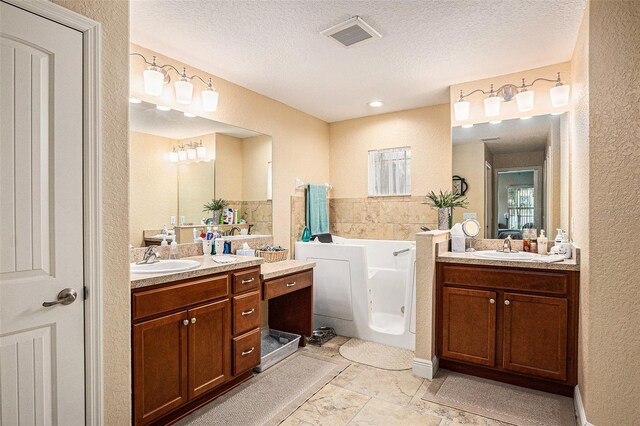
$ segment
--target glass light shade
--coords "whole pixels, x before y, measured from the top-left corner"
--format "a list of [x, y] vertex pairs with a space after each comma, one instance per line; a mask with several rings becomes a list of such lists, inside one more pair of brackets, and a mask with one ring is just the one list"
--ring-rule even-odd
[[454, 104], [454, 112], [456, 121], [463, 121], [468, 119], [469, 118], [470, 106], [470, 102], [466, 101], [459, 101], [455, 103]]
[[175, 163], [179, 161], [179, 157], [178, 152], [174, 151], [171, 151], [169, 155], [170, 161]]
[[179, 80], [175, 82], [175, 87], [176, 101], [181, 104], [190, 104], [192, 100], [193, 90], [193, 84], [185, 80]]
[[170, 111], [171, 109], [170, 107], [162, 105], [156, 105], [156, 109], [162, 111]]
[[192, 113], [188, 112], [184, 112], [183, 115], [188, 118], [192, 118], [196, 117], [196, 115]]
[[206, 146], [199, 146], [196, 148], [197, 152], [197, 157], [200, 158], [206, 158], [206, 153], [207, 149]]
[[485, 98], [484, 101], [485, 115], [488, 117], [496, 116], [500, 114], [501, 98], [497, 96], [490, 96], [492, 97]]
[[197, 152], [195, 148], [192, 147], [187, 149], [187, 155], [189, 160], [193, 160], [196, 159], [197, 155]]
[[162, 94], [164, 83], [164, 74], [155, 67], [150, 67], [143, 72], [145, 92], [152, 96], [159, 96]]
[[550, 94], [552, 107], [560, 107], [565, 106], [569, 104], [569, 100], [570, 86], [565, 84], [558, 86], [556, 86], [550, 89]]
[[179, 160], [182, 161], [183, 161], [187, 159], [187, 151], [183, 149], [182, 148], [179, 152], [178, 150]]
[[217, 110], [218, 101], [219, 93], [213, 89], [208, 88], [201, 92], [203, 111], [213, 112]]
[[523, 112], [532, 111], [534, 104], [534, 91], [524, 90], [516, 95], [516, 100], [519, 112]]

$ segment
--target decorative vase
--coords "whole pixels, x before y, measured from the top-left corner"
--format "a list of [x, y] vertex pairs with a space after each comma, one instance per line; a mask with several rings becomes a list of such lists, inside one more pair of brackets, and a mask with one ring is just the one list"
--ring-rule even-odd
[[449, 228], [449, 209], [447, 208], [439, 208], [438, 211], [438, 229], [441, 230], [448, 230]]
[[213, 213], [213, 223], [214, 225], [218, 225], [220, 223], [220, 219], [222, 211], [223, 210], [214, 210]]

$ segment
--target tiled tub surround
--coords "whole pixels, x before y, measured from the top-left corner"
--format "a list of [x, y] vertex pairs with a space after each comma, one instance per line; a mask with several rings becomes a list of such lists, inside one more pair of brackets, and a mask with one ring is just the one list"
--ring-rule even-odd
[[239, 209], [241, 218], [246, 220], [247, 223], [254, 225], [251, 230], [251, 233], [256, 234], [262, 234], [271, 235], [273, 226], [272, 225], [273, 218], [272, 209], [272, 200], [261, 200], [259, 201], [229, 201], [229, 205], [228, 208]]
[[397, 240], [415, 240], [415, 234], [421, 232], [420, 227], [425, 226], [431, 229], [437, 229], [437, 211], [424, 203], [424, 197], [397, 197], [340, 198], [329, 199], [329, 213], [330, 233], [347, 238], [362, 239]]

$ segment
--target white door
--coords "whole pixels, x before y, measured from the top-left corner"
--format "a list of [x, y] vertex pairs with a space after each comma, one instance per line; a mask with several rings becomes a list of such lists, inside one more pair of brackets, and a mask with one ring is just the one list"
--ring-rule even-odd
[[[84, 425], [84, 325], [83, 302], [83, 86], [83, 42], [82, 33], [7, 4], [0, 3], [1, 58], [0, 67], [0, 327], [0, 425]], [[77, 291], [77, 301], [45, 307], [42, 302], [56, 301], [58, 293], [67, 288]]]

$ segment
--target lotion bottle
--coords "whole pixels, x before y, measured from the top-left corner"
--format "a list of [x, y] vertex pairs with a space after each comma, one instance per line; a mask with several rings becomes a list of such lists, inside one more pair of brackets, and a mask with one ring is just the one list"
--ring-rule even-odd
[[541, 234], [538, 238], [537, 243], [538, 253], [543, 255], [547, 255], [548, 251], [548, 240], [546, 236], [545, 235], [545, 231], [541, 229]]

